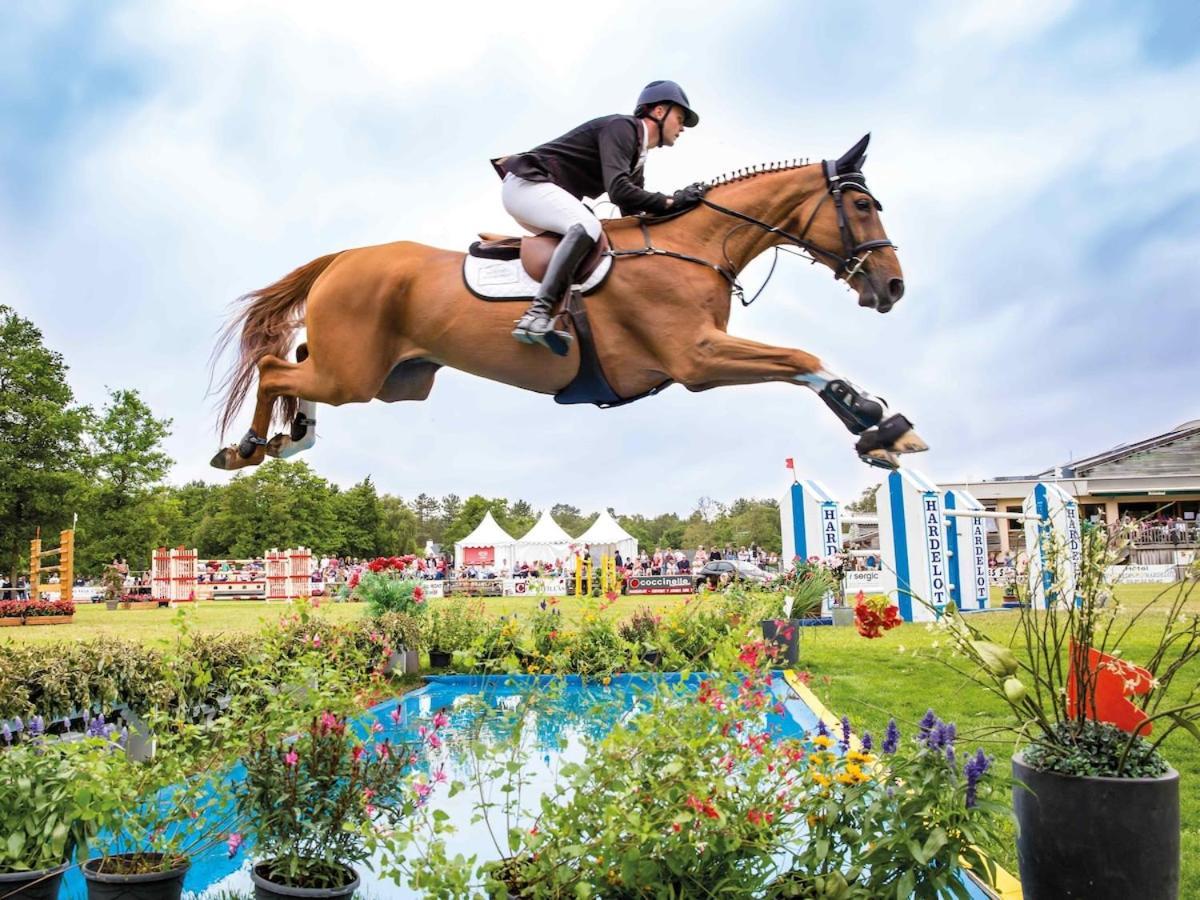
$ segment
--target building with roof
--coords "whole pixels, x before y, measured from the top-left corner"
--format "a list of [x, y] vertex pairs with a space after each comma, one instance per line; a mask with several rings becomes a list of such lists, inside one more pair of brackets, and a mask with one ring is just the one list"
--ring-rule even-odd
[[[1039, 481], [1056, 481], [1078, 500], [1081, 519], [1112, 524], [1121, 521], [1137, 523], [1132, 562], [1143, 564], [1187, 563], [1200, 547], [1200, 418], [1154, 436], [1117, 446], [1103, 452], [1029, 475], [996, 477], [979, 482], [942, 482], [942, 489], [961, 488], [978, 498], [989, 510], [1020, 513], [1024, 499]], [[1024, 550], [1024, 533], [1020, 522], [1001, 522], [989, 534], [989, 549], [1004, 553]]]

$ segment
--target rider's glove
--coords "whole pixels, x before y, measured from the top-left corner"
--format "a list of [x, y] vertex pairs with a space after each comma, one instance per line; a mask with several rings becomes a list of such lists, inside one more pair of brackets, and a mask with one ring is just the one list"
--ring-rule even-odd
[[701, 203], [708, 186], [698, 182], [678, 190], [673, 194], [672, 212], [690, 209]]

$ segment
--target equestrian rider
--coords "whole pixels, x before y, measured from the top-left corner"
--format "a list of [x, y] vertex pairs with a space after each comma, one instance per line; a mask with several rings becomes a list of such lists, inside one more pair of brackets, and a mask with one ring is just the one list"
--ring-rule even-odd
[[550, 260], [545, 276], [528, 310], [517, 323], [512, 336], [523, 343], [539, 343], [564, 356], [572, 335], [553, 329], [553, 310], [573, 284], [577, 268], [594, 248], [602, 233], [601, 223], [581, 199], [606, 193], [623, 214], [647, 213], [658, 215], [681, 212], [701, 202], [704, 186], [692, 185], [669, 195], [644, 190], [644, 164], [649, 148], [674, 145], [682, 131], [698, 124], [699, 119], [678, 83], [662, 80], [649, 83], [639, 95], [633, 115], [610, 115], [591, 120], [553, 140], [524, 153], [491, 161], [503, 180], [502, 201], [506, 210], [525, 228], [534, 233], [547, 231], [563, 235]]

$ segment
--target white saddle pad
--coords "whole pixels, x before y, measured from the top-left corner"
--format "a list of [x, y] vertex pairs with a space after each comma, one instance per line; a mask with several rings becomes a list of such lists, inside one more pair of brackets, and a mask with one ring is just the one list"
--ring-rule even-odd
[[[492, 298], [525, 299], [533, 297], [540, 284], [526, 273], [519, 259], [511, 260], [498, 260], [479, 258], [467, 254], [464, 261], [463, 274], [464, 280], [469, 289], [477, 295]], [[575, 286], [583, 295], [596, 289], [607, 275], [614, 259], [606, 254], [600, 263], [584, 283]]]

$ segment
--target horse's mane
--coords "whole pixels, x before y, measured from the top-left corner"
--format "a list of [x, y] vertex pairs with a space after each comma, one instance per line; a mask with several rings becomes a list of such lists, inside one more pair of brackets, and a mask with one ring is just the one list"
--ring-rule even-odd
[[806, 158], [793, 158], [791, 161], [783, 160], [765, 163], [745, 168], [730, 171], [705, 182], [703, 182], [711, 187], [716, 187], [751, 178], [762, 174], [789, 170], [803, 167], [809, 165], [810, 161]]

